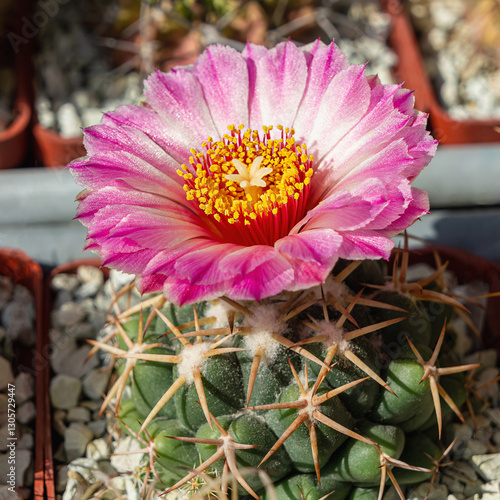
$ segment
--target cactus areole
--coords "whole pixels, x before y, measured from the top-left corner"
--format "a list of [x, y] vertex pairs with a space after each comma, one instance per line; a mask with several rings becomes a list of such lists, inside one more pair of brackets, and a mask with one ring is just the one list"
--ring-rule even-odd
[[85, 129], [87, 156], [69, 165], [77, 182], [85, 187], [79, 198], [78, 218], [89, 228], [86, 248], [98, 252], [104, 265], [136, 275], [136, 285], [141, 293], [158, 292], [157, 300], [148, 299], [143, 308], [122, 311], [113, 321], [114, 333], [93, 344], [117, 357], [117, 375], [101, 408], [111, 405], [123, 430], [142, 442], [146, 466], [141, 473], [144, 484], [166, 494], [178, 488], [198, 498], [252, 497], [269, 499], [380, 498], [390, 481], [403, 499], [402, 487], [434, 478], [444, 420], [453, 412], [462, 418], [459, 408], [466, 398], [459, 377], [476, 366], [455, 364], [441, 354], [451, 316], [466, 308], [448, 293], [443, 281], [444, 266], [437, 260], [434, 275], [407, 284], [408, 250], [399, 253], [390, 279], [380, 264], [391, 255], [394, 237], [428, 211], [428, 195], [410, 185], [436, 152], [436, 143], [425, 129], [427, 116], [413, 109], [412, 93], [398, 85], [382, 85], [376, 76], [366, 76], [364, 66], [351, 65], [336, 45], [318, 42], [299, 48], [287, 41], [270, 50], [249, 43], [241, 54], [228, 46], [209, 46], [193, 66], [153, 74], [146, 80], [143, 106], [124, 106], [104, 115], [101, 124]]

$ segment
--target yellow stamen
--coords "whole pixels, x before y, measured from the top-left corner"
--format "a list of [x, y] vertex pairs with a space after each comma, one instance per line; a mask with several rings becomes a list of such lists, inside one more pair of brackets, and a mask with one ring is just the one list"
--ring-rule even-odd
[[205, 154], [192, 149], [188, 165], [183, 165], [177, 172], [186, 182], [184, 187], [188, 200], [196, 200], [203, 211], [219, 222], [223, 219], [230, 224], [240, 223], [247, 225], [266, 213], [276, 215], [280, 207], [292, 200], [299, 200], [309, 183], [313, 172], [312, 165], [313, 157], [308, 155], [306, 144], [296, 144], [293, 129], [277, 126], [282, 138], [272, 139], [271, 134], [272, 127], [263, 127], [263, 134], [259, 135], [258, 131], [230, 125], [222, 140], [215, 142], [210, 137], [203, 144]]

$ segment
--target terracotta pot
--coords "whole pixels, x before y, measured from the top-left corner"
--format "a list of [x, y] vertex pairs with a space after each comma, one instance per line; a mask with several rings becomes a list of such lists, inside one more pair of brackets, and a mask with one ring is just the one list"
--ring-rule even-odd
[[500, 141], [500, 134], [497, 130], [500, 125], [500, 120], [491, 120], [485, 121], [468, 119], [470, 120], [457, 121], [451, 118], [440, 104], [427, 73], [414, 30], [407, 14], [404, 10], [402, 0], [382, 0], [383, 7], [391, 16], [393, 25], [389, 40], [392, 47], [398, 56], [399, 60], [396, 70], [397, 80], [405, 82], [405, 88], [414, 89], [415, 93], [416, 108], [422, 111], [430, 113], [429, 120], [433, 135], [443, 144], [488, 143]]
[[85, 150], [82, 137], [70, 138], [64, 138], [54, 131], [44, 128], [39, 124], [35, 124], [33, 128], [37, 160], [41, 165], [52, 168], [58, 168], [65, 167], [68, 163], [77, 158], [85, 155]]
[[13, 59], [14, 68], [16, 80], [16, 92], [14, 100], [14, 119], [8, 128], [4, 131], [0, 133], [0, 169], [5, 169], [19, 166], [26, 157], [28, 152], [28, 137], [29, 127], [32, 117], [32, 103], [30, 87], [27, 82], [31, 82], [30, 47], [22, 46]]
[[27, 154], [27, 134], [28, 128], [31, 118], [31, 109], [27, 102], [23, 100], [16, 103], [16, 115], [13, 122], [5, 131], [0, 133], [0, 169], [5, 169], [15, 167], [20, 165]]
[[44, 444], [46, 438], [45, 433], [47, 429], [45, 418], [47, 413], [46, 406], [46, 400], [48, 393], [48, 358], [43, 352], [42, 347], [47, 344], [46, 332], [43, 327], [44, 310], [42, 298], [43, 276], [40, 265], [34, 261], [21, 251], [7, 248], [0, 248], [0, 275], [7, 276], [16, 283], [26, 286], [34, 296], [37, 317], [36, 334], [36, 348], [30, 350], [26, 348], [17, 349], [14, 364], [14, 371], [28, 371], [36, 376], [36, 393], [35, 397], [36, 413], [34, 459], [34, 480], [33, 499], [38, 500], [44, 500], [45, 465]]

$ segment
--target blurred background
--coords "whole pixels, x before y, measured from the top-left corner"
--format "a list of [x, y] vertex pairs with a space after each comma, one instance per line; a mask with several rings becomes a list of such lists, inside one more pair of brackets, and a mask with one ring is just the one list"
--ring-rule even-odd
[[500, 263], [500, 0], [80, 0], [0, 0], [0, 246], [19, 248], [48, 267], [81, 257], [86, 231], [74, 218], [76, 211], [75, 197], [80, 190], [63, 166], [84, 153], [81, 129], [100, 122], [102, 114], [122, 104], [140, 104], [144, 78], [156, 68], [166, 71], [177, 65], [191, 64], [208, 44], [225, 43], [241, 51], [247, 41], [270, 47], [288, 38], [299, 46], [320, 39], [327, 44], [334, 40], [353, 63], [362, 64], [368, 61], [367, 73], [378, 74], [383, 83], [405, 82], [405, 87], [415, 90], [416, 107], [430, 114], [429, 129], [441, 142], [436, 157], [414, 184], [430, 193], [432, 213], [410, 228], [410, 233], [432, 242], [464, 249]]

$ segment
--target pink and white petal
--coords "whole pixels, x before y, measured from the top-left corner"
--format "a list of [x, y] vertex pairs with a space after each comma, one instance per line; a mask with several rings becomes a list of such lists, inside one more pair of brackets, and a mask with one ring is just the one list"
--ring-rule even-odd
[[412, 200], [401, 215], [389, 225], [386, 227], [387, 234], [392, 237], [401, 232], [411, 225], [422, 216], [429, 213], [429, 200], [427, 192], [421, 190], [416, 188], [412, 188]]
[[[122, 155], [130, 160], [125, 163], [125, 168], [130, 167], [137, 157], [137, 169], [141, 169], [145, 172], [150, 169], [162, 172], [171, 179], [170, 185], [179, 195], [182, 191], [183, 181], [176, 172], [179, 164], [159, 146], [141, 131], [130, 127], [118, 127], [103, 124], [91, 127], [85, 130], [84, 142], [91, 159], [95, 155], [104, 155], [109, 156], [111, 161], [119, 162]], [[70, 165], [74, 169], [85, 168], [85, 161]]]
[[295, 260], [291, 263], [293, 267], [295, 278], [286, 289], [293, 292], [310, 288], [324, 282], [330, 273], [338, 259], [338, 255], [332, 253], [329, 266], [321, 265], [313, 261], [307, 261]]
[[169, 122], [165, 122], [160, 116], [157, 111], [147, 106], [124, 105], [111, 112], [104, 115], [102, 123], [119, 128], [124, 127], [130, 127], [139, 130], [143, 133], [159, 146], [178, 163], [184, 163], [190, 155], [190, 149], [194, 146], [198, 146], [200, 142], [193, 142], [188, 140], [189, 138], [184, 135], [180, 136], [179, 129], [180, 121], [178, 118]]
[[170, 165], [174, 173], [169, 175], [157, 169], [147, 162], [126, 152], [120, 151], [114, 151], [106, 153], [97, 154], [85, 160], [73, 163], [70, 166], [76, 183], [95, 190], [107, 187], [120, 181], [123, 187], [157, 195], [161, 197], [170, 199], [182, 205], [188, 205], [185, 192], [182, 187], [183, 181], [175, 171], [176, 164]]
[[[163, 250], [168, 247], [177, 245], [190, 239], [211, 236], [209, 232], [201, 226], [193, 222], [174, 218], [169, 216], [172, 212], [166, 210], [161, 213], [142, 208], [132, 212], [122, 218], [118, 224], [110, 230], [108, 238], [112, 238], [117, 242], [125, 238], [134, 242], [142, 248], [148, 248], [157, 251]], [[92, 234], [92, 238], [96, 238], [96, 234]], [[121, 206], [117, 206], [116, 213]]]
[[374, 231], [373, 232], [360, 230], [358, 231], [348, 232], [342, 233], [343, 241], [339, 249], [338, 256], [341, 258], [351, 260], [378, 259], [383, 258], [388, 259], [392, 250], [394, 243], [391, 239]]
[[275, 243], [275, 249], [286, 256], [294, 266], [296, 261], [313, 262], [322, 267], [325, 273], [332, 264], [332, 260], [342, 242], [342, 237], [334, 230], [330, 228], [323, 228], [309, 230], [282, 238]]
[[[395, 106], [394, 100], [399, 100], [402, 90], [399, 85], [386, 86], [378, 85], [372, 90], [369, 110], [362, 119], [317, 166], [316, 181], [321, 185], [331, 185], [355, 173], [363, 173], [363, 168], [359, 168], [368, 159], [382, 154], [385, 148], [392, 148], [392, 142], [403, 142], [407, 144], [405, 155], [408, 159], [405, 166], [408, 170], [407, 174], [412, 178], [428, 163], [435, 152], [436, 143], [425, 129], [426, 117], [413, 111], [408, 115], [406, 107], [399, 109]], [[420, 148], [413, 152], [413, 148]]]
[[[153, 258], [156, 253], [155, 251], [148, 249], [142, 249], [127, 253], [118, 253], [114, 247], [105, 245], [99, 254], [101, 255], [101, 261], [103, 266], [117, 269], [130, 274], [136, 275], [140, 273], [150, 259]], [[157, 288], [156, 291], [160, 291]]]
[[181, 257], [177, 258], [174, 267], [174, 275], [178, 277], [188, 279], [190, 283], [203, 286], [216, 284], [235, 277], [241, 273], [235, 269], [223, 264], [224, 259], [233, 252], [241, 248], [239, 245], [228, 243], [213, 242], [205, 247], [185, 254]]
[[258, 300], [275, 295], [292, 285], [295, 275], [292, 266], [285, 257], [275, 251], [274, 258], [265, 262], [248, 273], [242, 276], [235, 278], [233, 286], [227, 291], [227, 295], [232, 298], [238, 300]]
[[106, 187], [88, 194], [82, 199], [78, 208], [78, 217], [82, 223], [87, 224], [91, 222], [93, 216], [100, 210], [105, 208], [111, 210], [115, 207], [125, 215], [134, 210], [147, 209], [156, 209], [157, 211], [166, 212], [167, 217], [193, 222], [194, 224], [199, 225], [200, 221], [199, 217], [189, 209], [178, 203], [162, 196], [150, 193], [129, 189], [121, 183], [115, 182]]
[[255, 129], [261, 129], [262, 125], [282, 125], [290, 128], [294, 122], [300, 102], [306, 87], [307, 75], [307, 67], [304, 53], [294, 45], [290, 40], [279, 44], [268, 52], [253, 45], [248, 45], [243, 54], [247, 61], [250, 81], [250, 128]]
[[248, 101], [249, 90], [248, 71], [245, 60], [239, 52], [232, 48], [220, 45], [211, 45], [199, 56], [194, 65], [193, 71], [203, 90], [203, 95], [220, 138], [227, 132], [227, 126], [233, 124], [248, 124], [249, 120]]
[[168, 276], [163, 274], [158, 273], [154, 275], [146, 275], [146, 276], [138, 274], [135, 279], [135, 285], [138, 291], [142, 294], [163, 291], [165, 281], [167, 280]]
[[342, 177], [337, 178], [337, 169], [332, 168], [332, 172], [328, 175], [324, 176], [323, 182], [332, 184], [335, 188], [326, 188], [322, 194], [321, 199], [329, 196], [331, 191], [340, 189], [349, 191], [355, 189], [359, 184], [364, 182], [367, 177], [379, 179], [384, 185], [389, 185], [397, 179], [406, 178], [403, 173], [407, 167], [413, 160], [408, 151], [408, 144], [401, 139], [381, 146], [380, 150], [364, 157], [363, 161], [356, 165], [343, 166], [339, 165], [338, 170], [342, 171], [344, 166], [345, 173]]
[[212, 285], [199, 285], [190, 283], [188, 279], [182, 279], [168, 275], [163, 284], [163, 293], [168, 300], [180, 306], [199, 302], [205, 300], [213, 300], [219, 298], [224, 295], [231, 289], [232, 281], [225, 281]]
[[333, 42], [328, 47], [319, 41], [302, 48], [306, 57], [306, 61], [308, 66], [308, 75], [305, 92], [297, 113], [293, 126], [296, 131], [296, 136], [299, 142], [305, 141], [308, 145], [310, 131], [313, 129], [321, 104], [324, 95], [335, 76], [340, 72], [349, 67], [349, 62], [347, 58]]
[[224, 257], [220, 265], [225, 269], [229, 270], [236, 275], [245, 275], [267, 262], [276, 258], [276, 252], [273, 247], [266, 245], [254, 245], [247, 247], [240, 247]]
[[157, 112], [164, 125], [166, 139], [177, 143], [184, 149], [188, 151], [192, 148], [197, 148], [209, 136], [217, 136], [217, 130], [204, 97], [203, 90], [198, 79], [193, 73], [192, 68], [175, 68], [167, 73], [158, 71], [150, 76], [145, 82], [145, 96], [149, 105]]

